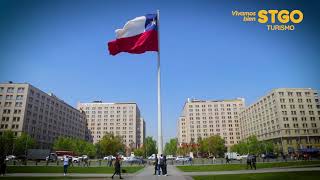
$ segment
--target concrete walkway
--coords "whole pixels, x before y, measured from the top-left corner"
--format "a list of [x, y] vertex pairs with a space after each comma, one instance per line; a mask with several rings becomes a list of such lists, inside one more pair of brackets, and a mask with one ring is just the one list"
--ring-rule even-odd
[[186, 180], [193, 179], [190, 177], [184, 177], [180, 171], [175, 168], [177, 167], [173, 166], [168, 166], [167, 170], [168, 172], [168, 176], [163, 176], [153, 175], [154, 173], [154, 166], [146, 166], [143, 171], [142, 171], [134, 176], [130, 176], [127, 178], [125, 179], [140, 180], [177, 180]]
[[214, 175], [231, 174], [246, 174], [259, 173], [263, 173], [282, 172], [290, 172], [309, 171], [320, 171], [320, 167], [310, 167], [292, 168], [281, 168], [277, 167], [279, 168], [269, 168], [253, 170], [244, 170], [226, 171], [220, 171], [202, 172], [183, 172], [181, 173], [183, 176], [187, 176], [206, 175]]
[[[200, 172], [181, 172], [174, 166], [168, 165], [168, 176], [162, 176], [154, 175], [154, 166], [147, 166], [143, 169], [133, 174], [123, 174], [124, 179], [137, 180], [192, 180], [191, 176], [202, 175], [211, 175], [232, 174], [241, 174], [260, 173], [283, 172], [288, 172], [311, 171], [320, 171], [320, 167], [312, 167], [290, 168], [269, 168], [253, 170], [246, 170], [226, 171], [222, 171]], [[10, 173], [5, 176], [12, 177], [63, 177], [63, 173]], [[90, 174], [76, 173], [72, 173], [67, 175], [73, 177], [87, 177], [92, 180], [96, 178], [97, 179], [104, 178], [111, 179], [111, 174]], [[119, 179], [119, 176], [115, 176], [115, 179]]]
[[[153, 175], [154, 173], [154, 167], [152, 166], [147, 166], [139, 172], [131, 174], [123, 174], [122, 177], [126, 179], [135, 180], [163, 180], [190, 180], [193, 178], [189, 177], [185, 177], [183, 176], [181, 171], [177, 170], [175, 166], [168, 166], [168, 176], [163, 176]], [[62, 173], [9, 173], [11, 174], [6, 174], [6, 176], [11, 177], [60, 177], [64, 177]], [[87, 177], [93, 180], [93, 179], [104, 178], [111, 179], [112, 174], [94, 174], [74, 173], [69, 173], [71, 174], [67, 174], [67, 176], [76, 177]], [[119, 179], [119, 175], [116, 175], [114, 179]]]

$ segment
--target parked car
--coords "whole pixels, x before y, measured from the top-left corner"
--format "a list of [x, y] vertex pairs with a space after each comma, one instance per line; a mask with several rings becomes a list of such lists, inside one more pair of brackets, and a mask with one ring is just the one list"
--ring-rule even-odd
[[9, 155], [7, 156], [6, 157], [6, 161], [15, 160], [16, 158], [17, 157], [13, 155]]
[[243, 159], [247, 159], [248, 158], [248, 154], [243, 154], [245, 155], [241, 155], [239, 156], [240, 160]]
[[189, 157], [177, 156], [175, 160], [177, 162], [185, 162], [189, 161]]
[[116, 159], [117, 158], [111, 155], [110, 155], [108, 156], [103, 157], [103, 160], [109, 160], [110, 157], [112, 160]]
[[167, 155], [166, 158], [168, 160], [173, 160], [177, 158], [172, 155]]
[[274, 159], [278, 157], [273, 153], [267, 153], [265, 156], [265, 158], [270, 159]]
[[143, 164], [145, 162], [141, 159], [136, 157], [129, 157], [125, 160], [123, 161], [126, 162], [133, 164], [134, 163], [140, 164]]
[[57, 161], [58, 157], [56, 153], [50, 153], [50, 155], [46, 157], [46, 161], [53, 162]]
[[79, 163], [80, 162], [82, 158], [77, 156], [73, 157], [72, 158], [72, 162], [75, 163]]
[[234, 152], [228, 152], [226, 153], [225, 154], [225, 158], [228, 156], [229, 159], [232, 160], [241, 160], [242, 159], [240, 155], [238, 153]]
[[148, 160], [155, 160], [156, 155], [154, 154], [152, 154], [149, 158], [148, 156]]

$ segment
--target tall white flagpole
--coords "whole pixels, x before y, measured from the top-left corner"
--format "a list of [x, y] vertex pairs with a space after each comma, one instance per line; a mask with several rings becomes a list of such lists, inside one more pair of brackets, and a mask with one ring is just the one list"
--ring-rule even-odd
[[158, 94], [158, 130], [158, 154], [162, 154], [163, 152], [163, 144], [162, 127], [162, 122], [161, 105], [161, 80], [160, 63], [160, 30], [159, 25], [160, 27], [159, 19], [159, 15], [160, 13], [158, 9], [157, 11], [157, 22], [158, 40], [158, 50], [157, 67], [157, 76], [158, 90], [157, 88]]

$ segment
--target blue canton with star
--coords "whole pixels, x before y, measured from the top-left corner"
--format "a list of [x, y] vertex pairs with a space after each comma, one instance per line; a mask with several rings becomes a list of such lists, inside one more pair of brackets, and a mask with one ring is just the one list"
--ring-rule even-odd
[[149, 14], [145, 15], [146, 17], [145, 27], [145, 31], [153, 30], [157, 30], [157, 14]]

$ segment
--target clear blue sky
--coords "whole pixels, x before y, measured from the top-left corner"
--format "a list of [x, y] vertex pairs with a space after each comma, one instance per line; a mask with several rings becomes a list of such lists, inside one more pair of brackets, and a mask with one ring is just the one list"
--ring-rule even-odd
[[[52, 92], [62, 99], [74, 106], [79, 102], [90, 102], [94, 100], [101, 100], [107, 102], [115, 102], [132, 101], [137, 102], [147, 123], [147, 135], [157, 136], [157, 108], [156, 53], [152, 52], [140, 55], [121, 54], [114, 57], [108, 55], [106, 43], [115, 38], [114, 30], [122, 27], [126, 21], [135, 17], [160, 10], [162, 89], [164, 132], [165, 140], [176, 135], [176, 123], [187, 97], [203, 99], [225, 99], [244, 97], [248, 105], [273, 88], [286, 87], [309, 87], [320, 90], [320, 65], [319, 24], [318, 4], [312, 1], [304, 4], [300, 1], [288, 0], [279, 2], [274, 0], [266, 1], [195, 1], [103, 1], [91, 0], [83, 1], [69, 0], [57, 1], [15, 0], [0, 0], [0, 81], [27, 82], [47, 92]], [[242, 23], [240, 18], [231, 16], [231, 10], [254, 11], [271, 8], [282, 9], [301, 9], [305, 17], [303, 22], [296, 26], [296, 30], [291, 32], [268, 32], [265, 26], [257, 23]]]

